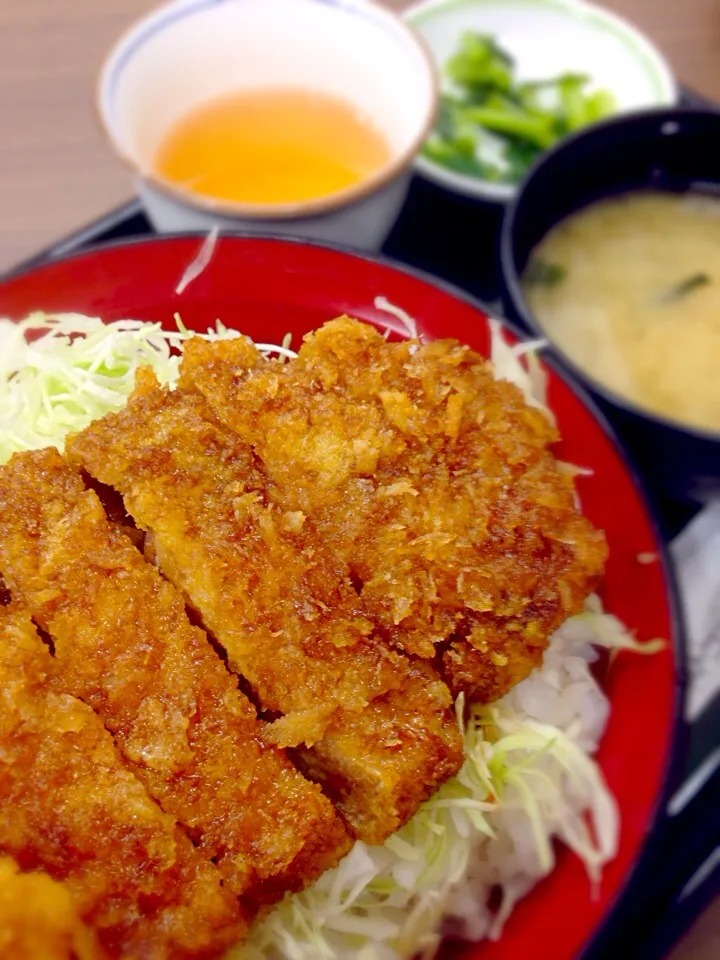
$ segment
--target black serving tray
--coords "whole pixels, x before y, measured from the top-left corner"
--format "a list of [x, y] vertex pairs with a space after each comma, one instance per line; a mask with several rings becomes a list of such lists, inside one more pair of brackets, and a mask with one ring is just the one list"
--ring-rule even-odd
[[[686, 801], [673, 815], [667, 813], [651, 836], [642, 875], [630, 886], [614, 914], [613, 921], [582, 960], [613, 956], [635, 960], [659, 960], [720, 890], [720, 696], [690, 726], [687, 756], [683, 758], [680, 794]], [[490, 311], [501, 315], [498, 239], [503, 213], [501, 205], [485, 204], [454, 195], [417, 176], [411, 183], [407, 201], [381, 252], [387, 256], [448, 281], [477, 297]], [[132, 200], [49, 247], [10, 271], [25, 271], [48, 260], [78, 252], [92, 246], [148, 236], [154, 232], [138, 200]], [[658, 519], [662, 538], [668, 544], [700, 509], [698, 504], [671, 502], [639, 471]], [[682, 97], [685, 106], [713, 107], [687, 90]], [[551, 958], [540, 949], [537, 956]]]

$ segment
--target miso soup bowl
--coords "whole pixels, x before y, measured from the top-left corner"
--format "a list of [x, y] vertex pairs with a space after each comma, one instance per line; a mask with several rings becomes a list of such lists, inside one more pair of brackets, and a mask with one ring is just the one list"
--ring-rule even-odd
[[501, 241], [501, 259], [505, 312], [522, 327], [550, 341], [549, 348], [563, 368], [586, 386], [613, 424], [652, 489], [676, 499], [704, 501], [720, 494], [720, 431], [701, 430], [650, 412], [613, 391], [575, 364], [542, 328], [525, 299], [521, 279], [533, 249], [554, 226], [571, 214], [597, 200], [625, 192], [650, 188], [671, 191], [694, 189], [720, 194], [720, 113], [714, 111], [673, 109], [642, 112], [612, 119], [577, 134], [543, 157], [530, 171], [504, 217]]
[[[437, 107], [437, 80], [435, 68], [421, 41], [399, 17], [370, 0], [174, 0], [141, 19], [118, 41], [106, 60], [98, 82], [97, 103], [100, 119], [113, 148], [134, 173], [139, 194], [154, 227], [160, 232], [223, 229], [291, 235], [343, 243], [368, 250], [379, 247], [395, 221], [407, 192], [414, 158], [431, 128]], [[282, 204], [243, 204], [211, 198], [183, 188], [153, 172], [153, 162], [158, 146], [175, 123], [201, 104], [227, 94], [276, 87], [289, 87], [339, 97], [366, 117], [385, 138], [390, 148], [388, 164], [355, 186], [311, 201]]]

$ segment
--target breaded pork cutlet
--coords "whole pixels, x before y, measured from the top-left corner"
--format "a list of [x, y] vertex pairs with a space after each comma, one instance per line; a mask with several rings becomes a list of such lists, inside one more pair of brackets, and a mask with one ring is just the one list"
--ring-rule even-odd
[[139, 526], [147, 531], [162, 572], [187, 596], [208, 629], [228, 653], [230, 665], [249, 682], [263, 709], [279, 717], [267, 733], [271, 740], [299, 748], [295, 756], [302, 769], [322, 783], [359, 838], [377, 844], [402, 825], [433, 791], [460, 768], [462, 745], [448, 689], [429, 665], [412, 661], [374, 635], [373, 625], [358, 612], [358, 598], [343, 569], [319, 540], [306, 537], [301, 514], [273, 509], [267, 502], [264, 477], [249, 447], [213, 417], [200, 393], [158, 389], [146, 378], [123, 410], [98, 421], [66, 443], [68, 456], [94, 477], [118, 490]]
[[287, 891], [300, 889], [338, 861], [352, 844], [346, 828], [318, 787], [299, 774], [283, 751], [263, 744], [257, 714], [200, 629], [190, 624], [180, 595], [142, 556], [118, 526], [109, 522], [97, 497], [54, 449], [17, 454], [0, 471], [0, 568], [13, 595], [22, 600], [54, 643], [56, 672], [64, 690], [91, 706], [109, 729], [127, 765], [166, 812], [176, 818], [208, 861], [216, 862], [228, 886], [249, 905], [276, 901]]
[[279, 511], [303, 516], [305, 524], [323, 538], [337, 562], [350, 565], [362, 601], [361, 612], [384, 630], [395, 646], [426, 659], [442, 653], [443, 672], [454, 693], [464, 690], [470, 699], [485, 702], [498, 698], [539, 664], [550, 634], [569, 616], [578, 612], [601, 575], [606, 554], [605, 538], [576, 509], [572, 479], [560, 470], [550, 450], [558, 435], [541, 411], [528, 406], [516, 386], [495, 379], [490, 365], [476, 353], [454, 341], [388, 343], [372, 326], [345, 317], [331, 322], [306, 338], [298, 357], [285, 364], [265, 360], [245, 338], [212, 344], [196, 339], [187, 342], [180, 385], [202, 392], [218, 417], [251, 445], [268, 476], [268, 495]]
[[80, 919], [67, 886], [51, 879], [48, 875], [38, 871], [21, 873], [12, 858], [0, 856], [0, 960], [102, 960], [103, 955], [94, 935]]
[[[125, 767], [108, 732], [90, 707], [60, 691], [53, 659], [22, 606], [0, 606], [0, 851], [10, 856], [25, 870], [42, 869], [69, 893], [79, 917], [95, 931], [108, 955], [158, 960], [216, 957], [246, 930], [235, 898], [222, 887], [219, 870], [199, 855], [173, 818], [162, 812], [137, 779]], [[5, 895], [5, 910], [19, 882], [44, 896], [43, 903], [34, 903], [38, 914], [47, 905], [48, 917], [66, 924], [65, 942], [76, 933], [64, 896], [40, 889], [41, 878], [9, 879], [6, 866], [5, 885], [0, 881], [0, 904]], [[0, 920], [0, 943], [10, 929]], [[23, 921], [17, 920], [14, 935], [21, 937]]]

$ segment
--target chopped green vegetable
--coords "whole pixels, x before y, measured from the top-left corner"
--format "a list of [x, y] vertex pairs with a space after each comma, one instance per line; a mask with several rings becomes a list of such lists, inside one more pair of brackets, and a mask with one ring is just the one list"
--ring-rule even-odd
[[454, 171], [488, 180], [498, 180], [501, 175], [500, 168], [488, 160], [481, 160], [478, 155], [478, 143], [484, 133], [465, 116], [463, 104], [449, 97], [444, 97], [441, 103], [436, 131], [424, 145], [423, 152], [429, 158]]
[[612, 93], [602, 89], [598, 89], [588, 96], [586, 102], [587, 122], [590, 123], [596, 122], [610, 115], [615, 111], [616, 107], [615, 99]]
[[454, 145], [440, 140], [430, 140], [424, 146], [422, 151], [425, 156], [456, 172], [478, 177], [482, 179], [496, 181], [500, 180], [502, 175], [499, 168], [488, 163], [480, 161], [475, 155], [456, 149]]
[[497, 90], [509, 90], [512, 85], [512, 72], [514, 65], [512, 58], [496, 44], [495, 40], [490, 36], [476, 34], [466, 31], [461, 37], [458, 49], [445, 66], [446, 75], [459, 87], [463, 88], [469, 97], [482, 97], [486, 91]]
[[563, 266], [535, 257], [530, 262], [524, 274], [523, 279], [524, 283], [528, 285], [550, 287], [554, 286], [561, 282], [566, 276], [566, 270]]
[[518, 182], [540, 153], [568, 134], [613, 112], [616, 106], [612, 94], [604, 90], [586, 91], [591, 77], [569, 72], [557, 77], [519, 83], [516, 79], [514, 61], [492, 36], [466, 32], [461, 37], [457, 49], [444, 67], [450, 88], [441, 99], [441, 106], [434, 132], [423, 150], [424, 155], [449, 169], [483, 179], [508, 183]]
[[666, 304], [674, 302], [684, 297], [702, 287], [709, 285], [712, 281], [711, 277], [706, 272], [700, 272], [691, 275], [672, 287], [661, 295], [658, 299], [659, 304]]
[[465, 117], [480, 126], [502, 135], [543, 148], [551, 146], [555, 139], [552, 121], [545, 117], [535, 116], [527, 112], [512, 106], [493, 107], [488, 105], [480, 107], [469, 107], [465, 112]]

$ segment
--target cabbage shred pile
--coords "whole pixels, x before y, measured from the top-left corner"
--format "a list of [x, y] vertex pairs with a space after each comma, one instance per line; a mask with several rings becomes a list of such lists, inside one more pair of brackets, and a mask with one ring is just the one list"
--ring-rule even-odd
[[[177, 330], [165, 331], [160, 324], [127, 319], [104, 323], [101, 319], [74, 313], [48, 314], [37, 312], [18, 323], [0, 319], [0, 463], [6, 461], [14, 452], [53, 446], [62, 451], [66, 434], [81, 430], [94, 420], [123, 407], [134, 386], [136, 370], [143, 366], [150, 366], [162, 384], [174, 385], [178, 376], [183, 342], [195, 334], [186, 330], [179, 316], [175, 317]], [[202, 336], [206, 339], [226, 339], [241, 336], [218, 321]], [[257, 344], [266, 355], [294, 356], [293, 352], [282, 345]]]

